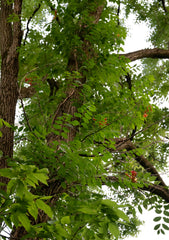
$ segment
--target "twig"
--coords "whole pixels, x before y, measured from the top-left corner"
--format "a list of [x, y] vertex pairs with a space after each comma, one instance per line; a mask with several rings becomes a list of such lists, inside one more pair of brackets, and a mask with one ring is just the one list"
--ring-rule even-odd
[[[26, 76], [27, 76], [31, 73], [36, 71], [36, 70], [40, 69], [40, 67], [36, 67], [26, 73], [22, 78], [20, 81], [19, 92], [20, 93], [22, 85], [22, 84], [25, 80]], [[53, 63], [51, 63], [45, 64], [41, 66], [42, 68], [47, 67], [54, 65], [56, 65], [57, 62]]]
[[109, 124], [101, 128], [100, 128], [95, 131], [91, 133], [90, 133], [84, 137], [81, 141], [82, 142], [84, 142], [86, 138], [87, 138], [101, 131], [107, 127], [113, 124], [112, 122], [111, 124]]
[[165, 6], [165, 0], [161, 0], [164, 12], [167, 13], [167, 10]]
[[20, 82], [19, 89], [19, 96], [21, 91], [22, 85], [22, 84], [25, 80], [26, 76], [35, 71], [40, 68], [38, 67], [36, 67], [34, 68], [25, 74], [24, 77], [23, 76]]
[[35, 15], [38, 10], [40, 9], [42, 3], [43, 2], [39, 3], [38, 7], [36, 8], [28, 20], [27, 25], [27, 29], [23, 43], [23, 46], [25, 46], [26, 40], [30, 29], [29, 28], [29, 24], [32, 19]]
[[119, 19], [120, 11], [120, 4], [121, 4], [120, 0], [119, 0], [118, 5], [117, 13], [118, 21], [117, 19], [118, 23], [117, 21], [118, 27], [120, 24], [120, 17]]

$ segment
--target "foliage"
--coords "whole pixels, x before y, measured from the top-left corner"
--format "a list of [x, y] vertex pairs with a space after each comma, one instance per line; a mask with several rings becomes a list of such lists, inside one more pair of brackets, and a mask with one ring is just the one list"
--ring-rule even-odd
[[[4, 126], [14, 129], [14, 158], [8, 160], [8, 168], [0, 169], [0, 175], [9, 179], [6, 190], [0, 190], [1, 219], [9, 228], [14, 230], [23, 227], [27, 231], [22, 239], [35, 238], [42, 239], [117, 239], [136, 234], [141, 223], [138, 219], [136, 208], [142, 214], [142, 208], [155, 208], [157, 215], [154, 220], [157, 224], [154, 228], [158, 234], [169, 230], [168, 205], [160, 196], [156, 196], [150, 191], [149, 186], [162, 186], [157, 176], [137, 160], [143, 155], [156, 170], [163, 170], [167, 167], [168, 143], [162, 139], [168, 139], [168, 108], [159, 108], [157, 102], [168, 97], [168, 61], [146, 60], [142, 63], [143, 69], [142, 73], [138, 73], [136, 68], [130, 68], [129, 60], [118, 54], [122, 51], [127, 31], [122, 22], [119, 23], [118, 8], [119, 1], [111, 1], [111, 6], [105, 1], [72, 0], [68, 1], [45, 1], [23, 0], [22, 25], [25, 29], [22, 44], [19, 50], [19, 57], [20, 67], [18, 77], [19, 89], [35, 89], [32, 98], [24, 99], [20, 98], [18, 105], [22, 112], [19, 117], [17, 126], [11, 126], [5, 121], [0, 118], [0, 129]], [[127, 17], [133, 11], [141, 21], [147, 20], [153, 29], [150, 39], [155, 46], [165, 48], [168, 41], [168, 34], [163, 40], [158, 39], [160, 28], [169, 17], [161, 12], [155, 13], [159, 5], [156, 0], [152, 4], [145, 1], [124, 1], [124, 7]], [[119, 147], [132, 140], [136, 147], [128, 149]], [[98, 21], [96, 17], [97, 8], [103, 5], [104, 7]], [[52, 95], [49, 79], [58, 84], [59, 88], [54, 87]], [[132, 170], [137, 171], [137, 179], [132, 179]], [[121, 139], [120, 146], [117, 139]], [[10, 20], [14, 21], [12, 14]]]

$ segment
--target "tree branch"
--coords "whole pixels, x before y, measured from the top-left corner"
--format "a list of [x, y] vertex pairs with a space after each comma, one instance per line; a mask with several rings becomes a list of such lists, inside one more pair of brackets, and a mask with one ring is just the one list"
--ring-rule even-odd
[[165, 0], [161, 0], [163, 9], [166, 14], [167, 12], [167, 10], [165, 4]]
[[40, 9], [41, 5], [41, 4], [40, 2], [37, 8], [36, 8], [28, 20], [27, 25], [27, 29], [24, 40], [23, 45], [25, 45], [26, 41], [29, 31], [29, 24], [32, 19], [35, 15], [38, 10]]
[[20, 91], [18, 99], [19, 98], [20, 99], [27, 98], [31, 98], [36, 92], [35, 88], [32, 86], [27, 87], [29, 88], [23, 87], [22, 87]]
[[[142, 190], [147, 191], [160, 197], [168, 203], [169, 203], [169, 190], [163, 186], [153, 184], [149, 183], [145, 183], [150, 185], [147, 187], [145, 186], [141, 188], [138, 189]], [[119, 182], [119, 181], [118, 177], [112, 176], [107, 176], [105, 179], [105, 180], [104, 182], [100, 177], [102, 184], [106, 184], [106, 182], [105, 181], [113, 182]]]
[[[112, 153], [119, 151], [117, 152], [119, 152], [125, 149], [129, 152], [132, 151], [133, 155], [135, 159], [147, 172], [151, 173], [151, 175], [156, 177], [156, 181], [160, 182], [158, 184], [154, 184], [146, 182], [145, 186], [141, 188], [142, 190], [151, 192], [152, 194], [156, 194], [167, 202], [169, 203], [169, 192], [168, 187], [165, 183], [161, 177], [159, 173], [153, 165], [142, 155], [137, 154], [137, 149], [134, 144], [129, 140], [131, 139], [121, 138], [115, 138], [111, 140], [115, 142], [115, 148], [116, 149], [107, 147], [107, 150]], [[118, 177], [114, 176], [106, 176], [105, 179], [111, 182], [119, 182], [119, 181]], [[102, 181], [102, 184], [106, 184], [106, 183]], [[100, 142], [99, 144], [104, 144]]]
[[[138, 155], [137, 153], [137, 149], [133, 143], [128, 139], [124, 138], [116, 138], [112, 140], [116, 142], [115, 143], [116, 150], [120, 151], [124, 149], [126, 149], [128, 151], [132, 151], [134, 155], [135, 159], [146, 171], [151, 173], [154, 177], [155, 176], [157, 181], [159, 181], [159, 185], [166, 187], [168, 186], [164, 183], [164, 182], [160, 175], [154, 166], [142, 155]], [[115, 150], [113, 149], [112, 149], [113, 151]]]
[[156, 48], [152, 49], [144, 49], [128, 53], [118, 55], [121, 56], [123, 56], [127, 58], [131, 61], [133, 61], [145, 58], [151, 58], [158, 59], [156, 58], [162, 59], [169, 58], [169, 50], [162, 49]]

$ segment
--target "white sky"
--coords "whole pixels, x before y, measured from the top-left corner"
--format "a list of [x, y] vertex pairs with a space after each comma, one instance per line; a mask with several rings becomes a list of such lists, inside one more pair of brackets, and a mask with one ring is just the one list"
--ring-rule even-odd
[[[124, 48], [125, 52], [130, 52], [146, 48], [148, 48], [152, 45], [146, 41], [147, 39], [149, 30], [145, 23], [143, 25], [142, 23], [138, 24], [134, 24], [134, 17], [131, 16], [129, 20], [129, 24], [127, 23], [128, 28], [130, 28], [129, 31]], [[125, 240], [169, 240], [169, 231], [165, 231], [165, 235], [159, 234], [161, 235], [157, 235], [156, 230], [155, 232], [154, 227], [157, 223], [156, 223], [152, 220], [158, 215], [154, 213], [156, 212], [150, 211], [145, 211], [147, 210], [143, 211], [143, 214], [138, 214], [140, 220], [146, 222], [140, 228], [140, 234], [139, 232], [138, 236], [125, 238]], [[169, 180], [166, 175], [165, 178], [165, 182], [169, 184]]]

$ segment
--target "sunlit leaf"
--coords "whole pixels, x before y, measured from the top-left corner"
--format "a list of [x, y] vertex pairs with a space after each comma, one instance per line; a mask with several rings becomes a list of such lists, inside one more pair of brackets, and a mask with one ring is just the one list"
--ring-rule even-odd
[[42, 210], [51, 218], [52, 218], [53, 214], [53, 213], [49, 205], [48, 205], [43, 201], [39, 199], [37, 199], [36, 202], [37, 207]]
[[27, 231], [29, 232], [31, 228], [30, 220], [29, 219], [26, 215], [22, 213], [18, 213], [17, 216], [19, 220], [23, 226], [26, 230]]

